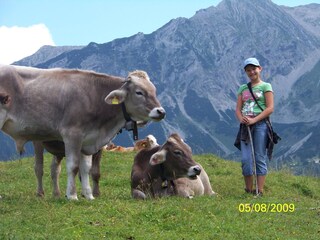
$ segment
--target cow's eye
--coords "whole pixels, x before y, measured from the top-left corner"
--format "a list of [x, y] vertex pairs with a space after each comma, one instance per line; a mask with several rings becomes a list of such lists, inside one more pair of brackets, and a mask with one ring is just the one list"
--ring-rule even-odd
[[140, 91], [136, 91], [136, 94], [140, 96], [143, 96], [143, 93]]
[[174, 150], [174, 154], [180, 156], [182, 155], [182, 151], [178, 150]]

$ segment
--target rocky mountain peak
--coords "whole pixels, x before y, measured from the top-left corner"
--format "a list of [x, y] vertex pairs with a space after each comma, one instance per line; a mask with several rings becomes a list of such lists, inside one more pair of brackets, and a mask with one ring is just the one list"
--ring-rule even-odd
[[284, 11], [292, 16], [303, 28], [307, 30], [311, 33], [319, 37], [320, 37], [320, 18], [319, 14], [320, 10], [320, 4], [317, 4], [313, 3], [315, 4], [310, 4], [302, 6], [294, 7], [295, 8], [289, 7], [283, 7]]

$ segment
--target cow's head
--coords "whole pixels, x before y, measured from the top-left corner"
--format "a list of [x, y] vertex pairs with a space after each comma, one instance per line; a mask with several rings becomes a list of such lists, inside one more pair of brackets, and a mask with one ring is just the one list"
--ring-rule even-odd
[[157, 98], [156, 93], [156, 89], [150, 80], [146, 72], [137, 70], [133, 72], [129, 73], [125, 84], [119, 89], [113, 91], [109, 93], [105, 100], [108, 104], [117, 104], [124, 103], [127, 111], [132, 120], [137, 121], [150, 121], [148, 120], [158, 121], [162, 120], [165, 116], [165, 110], [161, 106]]
[[164, 177], [169, 180], [170, 180], [182, 177], [188, 177], [194, 179], [200, 174], [201, 170], [200, 166], [196, 164], [196, 163], [192, 158], [192, 153], [191, 149], [181, 138], [178, 134], [172, 134], [160, 149], [160, 150], [152, 155], [150, 159], [150, 164], [152, 165], [163, 164]]

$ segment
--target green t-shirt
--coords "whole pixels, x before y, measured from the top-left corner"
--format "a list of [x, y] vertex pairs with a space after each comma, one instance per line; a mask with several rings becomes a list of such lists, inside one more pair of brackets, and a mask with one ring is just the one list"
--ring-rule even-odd
[[[241, 85], [238, 91], [238, 96], [241, 95], [243, 102], [242, 110], [242, 114], [246, 116], [256, 116], [260, 114], [262, 112], [258, 105], [255, 102], [248, 88], [247, 84], [242, 84], [244, 85]], [[269, 91], [273, 92], [272, 87], [270, 83], [263, 82], [253, 87], [252, 90], [254, 94], [257, 101], [263, 110], [266, 108], [266, 102], [264, 93]]]

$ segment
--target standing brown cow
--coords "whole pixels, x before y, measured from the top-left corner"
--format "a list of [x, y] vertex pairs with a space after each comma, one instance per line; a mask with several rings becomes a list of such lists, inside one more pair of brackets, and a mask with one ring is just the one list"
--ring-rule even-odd
[[[164, 118], [165, 113], [156, 96], [156, 88], [151, 82], [148, 75], [143, 71], [135, 71], [130, 73], [126, 79], [90, 71], [58, 69], [40, 69], [28, 67], [8, 66], [0, 66], [0, 129], [13, 138], [16, 144], [18, 152], [22, 152], [24, 144], [28, 141], [39, 141], [44, 142], [59, 141], [64, 143], [68, 178], [66, 195], [69, 200], [78, 200], [75, 183], [75, 177], [80, 169], [82, 193], [87, 199], [94, 199], [89, 182], [89, 173], [92, 163], [92, 155], [96, 153], [112, 139], [126, 124], [128, 117], [133, 121], [159, 121]], [[127, 113], [125, 118], [123, 108]]]

